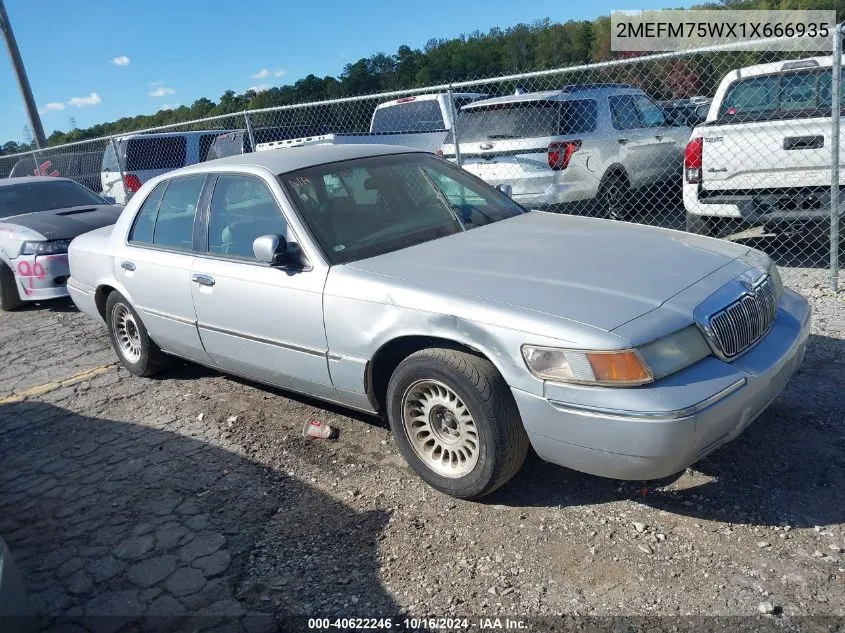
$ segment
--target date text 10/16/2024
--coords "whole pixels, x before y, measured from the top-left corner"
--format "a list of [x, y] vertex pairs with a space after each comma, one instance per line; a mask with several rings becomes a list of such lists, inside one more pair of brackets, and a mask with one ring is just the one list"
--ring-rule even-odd
[[522, 619], [493, 617], [467, 618], [403, 617], [401, 618], [308, 618], [308, 630], [348, 630], [352, 631], [377, 630], [412, 631], [431, 630], [501, 630], [528, 630], [528, 623]]

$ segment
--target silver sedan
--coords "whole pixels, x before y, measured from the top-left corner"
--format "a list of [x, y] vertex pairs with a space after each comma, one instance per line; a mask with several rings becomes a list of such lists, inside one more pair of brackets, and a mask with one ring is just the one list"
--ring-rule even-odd
[[619, 222], [527, 211], [496, 189], [442, 159], [407, 148], [353, 145], [304, 147], [241, 155], [178, 170], [147, 182], [128, 205], [115, 227], [78, 236], [70, 245], [70, 295], [82, 311], [105, 323], [120, 361], [134, 374], [146, 376], [164, 369], [173, 355], [251, 379], [387, 417], [401, 452], [418, 474], [434, 488], [458, 497], [475, 498], [497, 489], [519, 470], [530, 444], [547, 461], [606, 477], [642, 480], [672, 475], [739, 435], [770, 403], [801, 364], [809, 331], [810, 313], [807, 301], [782, 285], [776, 268], [765, 254], [747, 247], [684, 233]]

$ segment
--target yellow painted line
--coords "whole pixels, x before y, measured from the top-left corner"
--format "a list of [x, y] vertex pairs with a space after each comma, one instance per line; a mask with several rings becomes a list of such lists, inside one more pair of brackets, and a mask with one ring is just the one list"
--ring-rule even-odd
[[17, 403], [30, 398], [40, 396], [58, 389], [64, 387], [72, 385], [105, 373], [115, 366], [115, 364], [108, 364], [81, 371], [66, 378], [56, 381], [52, 381], [39, 385], [15, 392], [11, 395], [0, 398], [0, 405], [7, 404]]

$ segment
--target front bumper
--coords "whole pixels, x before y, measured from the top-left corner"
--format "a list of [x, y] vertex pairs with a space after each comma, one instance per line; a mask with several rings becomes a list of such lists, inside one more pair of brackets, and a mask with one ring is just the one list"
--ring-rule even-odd
[[68, 296], [66, 284], [69, 277], [69, 267], [67, 254], [56, 254], [54, 255], [23, 255], [12, 261], [12, 266], [20, 298], [24, 301], [38, 301], [59, 298]]
[[512, 390], [533, 447], [543, 460], [587, 473], [616, 479], [635, 480], [657, 479], [677, 473], [740, 435], [773, 401], [802, 363], [810, 330], [810, 308], [805, 299], [787, 289], [779, 305], [778, 318], [769, 333], [751, 350], [729, 364], [711, 356], [684, 370], [650, 385], [629, 389], [632, 408], [606, 408], [592, 404], [563, 402], [556, 398], [553, 388], [540, 397], [517, 389]]

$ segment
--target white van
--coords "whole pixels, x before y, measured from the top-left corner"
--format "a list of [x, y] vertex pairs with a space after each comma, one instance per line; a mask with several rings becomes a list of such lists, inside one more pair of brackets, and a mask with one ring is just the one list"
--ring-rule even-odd
[[177, 168], [202, 162], [215, 139], [229, 130], [204, 130], [192, 132], [177, 132], [140, 134], [118, 137], [108, 144], [103, 156], [101, 173], [102, 195], [114, 198], [118, 204], [125, 204], [140, 187], [149, 179]]

